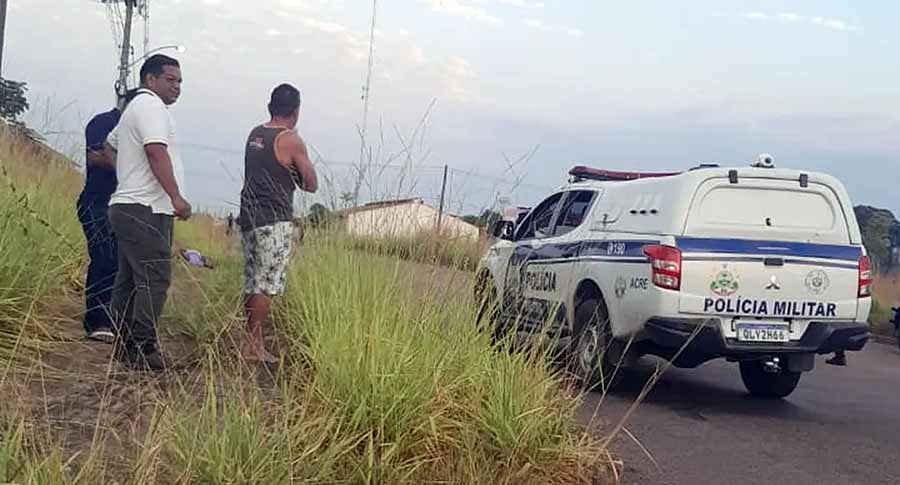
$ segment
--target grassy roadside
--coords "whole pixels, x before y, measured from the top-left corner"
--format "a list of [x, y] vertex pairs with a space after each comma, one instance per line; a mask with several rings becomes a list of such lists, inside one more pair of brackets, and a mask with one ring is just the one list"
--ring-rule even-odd
[[177, 262], [176, 281], [160, 330], [166, 336], [190, 342], [194, 363], [157, 379], [124, 372], [109, 360], [108, 349], [49, 336], [78, 333], [78, 315], [58, 316], [60, 308], [78, 308], [84, 261], [83, 238], [74, 214], [74, 201], [81, 184], [80, 175], [48, 160], [33, 160], [22, 145], [0, 136], [2, 245], [0, 259], [0, 391], [11, 397], [0, 404], [0, 482], [53, 484], [172, 483], [604, 483], [608, 478], [608, 451], [572, 424], [580, 397], [567, 391], [541, 357], [495, 352], [474, 328], [471, 304], [408, 273], [389, 250], [378, 258], [357, 250], [357, 242], [330, 235], [308, 234], [289, 278], [289, 292], [279, 303], [275, 317], [285, 361], [276, 368], [251, 368], [234, 358], [234, 340], [240, 329], [239, 260], [235, 245], [210, 218], [200, 217], [176, 226], [176, 248], [196, 248], [215, 259], [215, 270], [196, 269]]

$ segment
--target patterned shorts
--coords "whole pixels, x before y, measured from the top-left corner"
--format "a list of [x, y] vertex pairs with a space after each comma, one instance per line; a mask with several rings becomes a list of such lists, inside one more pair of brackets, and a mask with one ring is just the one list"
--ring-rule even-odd
[[244, 262], [243, 283], [243, 290], [245, 294], [264, 294], [270, 296], [283, 294], [285, 287], [286, 272], [292, 247], [293, 223], [289, 222], [275, 222], [277, 223], [259, 227], [250, 231], [242, 232], [241, 237]]

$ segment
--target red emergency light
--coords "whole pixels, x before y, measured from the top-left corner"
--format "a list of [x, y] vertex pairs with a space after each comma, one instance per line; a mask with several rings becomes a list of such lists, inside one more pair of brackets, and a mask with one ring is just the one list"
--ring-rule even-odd
[[583, 166], [575, 166], [568, 173], [577, 179], [585, 179], [601, 181], [626, 181], [647, 178], [664, 177], [678, 175], [682, 172], [637, 172], [615, 171], [599, 169]]

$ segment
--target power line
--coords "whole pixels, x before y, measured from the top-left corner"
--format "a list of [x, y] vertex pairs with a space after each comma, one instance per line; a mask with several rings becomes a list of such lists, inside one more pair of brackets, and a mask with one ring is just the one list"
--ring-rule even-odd
[[[508, 185], [544, 191], [552, 191], [557, 187], [546, 185], [523, 182], [518, 183], [505, 177], [480, 173], [475, 171], [448, 167], [450, 172], [464, 176], [493, 181], [503, 185]], [[380, 169], [387, 168], [406, 170], [419, 173], [426, 172], [430, 175], [437, 175], [444, 170], [444, 166], [423, 164], [410, 166], [406, 164], [394, 163], [372, 163], [371, 167]], [[243, 156], [244, 152], [240, 150], [195, 143], [179, 143], [183, 147], [237, 156]], [[358, 164], [354, 162], [324, 159], [317, 162], [327, 167], [333, 165], [357, 168]]]

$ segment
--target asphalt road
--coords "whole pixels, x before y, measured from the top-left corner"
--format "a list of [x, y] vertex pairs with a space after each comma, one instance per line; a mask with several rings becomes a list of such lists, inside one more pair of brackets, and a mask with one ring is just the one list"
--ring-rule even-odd
[[[799, 386], [790, 397], [780, 401], [757, 400], [748, 396], [741, 381], [737, 365], [720, 360], [707, 363], [695, 369], [669, 369], [626, 423], [626, 427], [649, 451], [657, 465], [625, 434], [619, 434], [611, 448], [626, 463], [622, 482], [626, 484], [900, 484], [900, 351], [894, 346], [870, 342], [863, 351], [848, 353], [849, 367], [837, 367], [825, 364], [826, 355], [817, 357], [815, 370], [803, 376]], [[598, 434], [607, 431], [626, 413], [658, 360], [644, 358], [638, 371], [628, 375], [622, 390], [607, 396], [599, 409]], [[599, 393], [589, 395], [580, 417], [585, 423], [591, 418], [601, 400]]]

